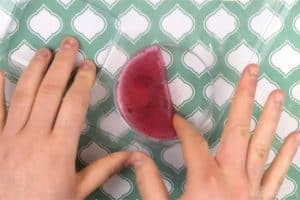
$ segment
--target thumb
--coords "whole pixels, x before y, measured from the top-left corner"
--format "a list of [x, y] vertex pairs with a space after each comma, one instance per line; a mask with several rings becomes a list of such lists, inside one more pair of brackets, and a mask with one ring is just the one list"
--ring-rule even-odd
[[[187, 170], [187, 187], [189, 187], [188, 185], [198, 185], [201, 177], [207, 177], [207, 173], [213, 168], [211, 167], [217, 167], [214, 158], [210, 155], [209, 148], [207, 141], [201, 135], [195, 127], [183, 118], [176, 114], [173, 121], [174, 123], [174, 127], [176, 131], [177, 135], [182, 146], [183, 156], [186, 166]], [[203, 178], [203, 181], [206, 181], [205, 178]]]
[[96, 189], [98, 187], [101, 185], [108, 179], [113, 175], [117, 173], [125, 167], [129, 159], [130, 155], [130, 153], [126, 152], [118, 152], [110, 155], [104, 158], [98, 160], [88, 166], [82, 170], [77, 174], [77, 195], [78, 199], [83, 199]]
[[140, 152], [134, 152], [130, 157], [128, 164], [134, 168], [136, 176], [136, 180], [137, 186], [141, 196], [141, 199], [146, 200], [167, 200], [169, 199], [169, 195], [160, 175], [160, 173], [154, 161], [146, 155]]

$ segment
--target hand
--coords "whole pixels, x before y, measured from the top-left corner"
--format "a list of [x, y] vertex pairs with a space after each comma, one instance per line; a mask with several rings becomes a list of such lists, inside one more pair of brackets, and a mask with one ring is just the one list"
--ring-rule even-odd
[[[265, 165], [272, 142], [284, 103], [284, 93], [280, 90], [274, 91], [269, 97], [265, 105], [253, 135], [250, 135], [250, 124], [252, 113], [254, 99], [259, 71], [258, 67], [254, 65], [250, 65], [245, 69], [239, 82], [237, 88], [232, 104], [227, 123], [226, 123], [219, 147], [215, 158], [210, 154], [207, 142], [195, 128], [185, 120], [178, 115], [174, 116], [174, 126], [183, 149], [183, 155], [187, 170], [187, 174], [185, 187], [185, 191], [181, 199], [186, 200], [274, 200], [283, 181], [299, 145], [300, 141], [300, 134], [296, 133], [290, 134], [285, 141], [270, 167], [265, 172]], [[166, 200], [162, 193], [159, 199]], [[147, 176], [141, 178], [146, 180]]]
[[214, 200], [274, 200], [291, 163], [300, 142], [300, 135], [297, 133], [293, 133], [288, 136], [270, 167], [265, 172], [265, 165], [272, 143], [280, 117], [281, 112], [284, 104], [284, 95], [282, 91], [278, 90], [273, 92], [269, 97], [265, 105], [253, 135], [250, 137], [250, 122], [252, 114], [254, 98], [259, 71], [258, 67], [254, 65], [250, 65], [245, 69], [239, 82], [237, 88], [232, 104], [227, 123], [226, 123], [219, 147], [215, 159], [210, 155], [207, 143], [193, 127], [179, 116], [175, 116], [174, 121], [174, 125], [180, 141], [182, 145], [184, 157], [187, 169], [187, 177], [184, 194], [181, 199]]
[[[76, 54], [78, 50], [78, 42], [73, 38], [67, 37], [62, 44], [51, 65], [48, 69], [52, 56], [48, 49], [39, 50], [20, 79], [14, 93], [8, 114], [6, 112], [4, 96], [4, 75], [0, 72], [0, 199], [39, 200], [70, 200], [83, 199], [112, 175], [116, 173], [124, 167], [129, 166], [135, 167], [138, 183], [145, 198], [151, 197], [158, 199], [167, 197], [167, 193], [158, 171], [153, 161], [141, 153], [117, 152], [93, 163], [77, 174], [75, 167], [75, 161], [80, 131], [86, 116], [90, 95], [95, 78], [95, 65], [90, 61], [84, 61], [79, 68], [75, 78], [69, 90], [65, 93], [66, 86], [73, 68]], [[147, 174], [147, 180], [139, 180]], [[158, 188], [151, 188], [154, 184]], [[156, 198], [156, 193], [160, 195]]]

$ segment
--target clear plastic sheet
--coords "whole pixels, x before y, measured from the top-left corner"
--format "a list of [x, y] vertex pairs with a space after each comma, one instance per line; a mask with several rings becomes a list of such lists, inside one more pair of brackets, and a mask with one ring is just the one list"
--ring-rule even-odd
[[[170, 183], [172, 200], [178, 198], [182, 190], [185, 173], [178, 142], [155, 141], [145, 138], [131, 128], [122, 118], [115, 103], [115, 85], [124, 66], [134, 55], [143, 49], [154, 44], [173, 48], [163, 48], [163, 54], [166, 65], [168, 83], [176, 111], [193, 123], [205, 136], [213, 153], [215, 152], [227, 115], [232, 95], [241, 72], [248, 63], [258, 63], [261, 67], [261, 75], [259, 79], [259, 89], [256, 98], [251, 130], [254, 128], [269, 89], [282, 88], [289, 94], [284, 110], [288, 119], [287, 124], [291, 123], [293, 117], [298, 129], [300, 113], [297, 108], [299, 104], [292, 94], [294, 85], [297, 85], [297, 70], [277, 69], [276, 66], [280, 66], [280, 62], [269, 68], [277, 51], [290, 46], [297, 50], [297, 10], [297, 3], [271, 0], [261, 1], [203, 1], [191, 0], [186, 2], [169, 0], [163, 1], [119, 1], [73, 0], [66, 1], [0, 0], [0, 66], [6, 71], [8, 87], [13, 88], [36, 50], [45, 46], [56, 52], [63, 36], [72, 35], [78, 38], [81, 46], [78, 55], [77, 64], [86, 58], [94, 60], [98, 66], [99, 70], [86, 123], [79, 146], [77, 167], [81, 168], [89, 162], [80, 156], [90, 149], [102, 148], [103, 152], [112, 152], [122, 150], [139, 150], [147, 153], [156, 160], [165, 180]], [[286, 179], [287, 184], [295, 184], [291, 193], [280, 193], [278, 199], [283, 199], [300, 194], [294, 180], [299, 180], [299, 166], [294, 164]], [[284, 139], [280, 131], [284, 125], [280, 125], [273, 147], [272, 152], [276, 152]], [[91, 198], [117, 197], [102, 189], [91, 196]], [[132, 172], [127, 172], [121, 176], [134, 181]], [[137, 190], [125, 197], [130, 199], [138, 198]], [[169, 161], [167, 157], [175, 157]], [[289, 185], [286, 190], [292, 190]]]

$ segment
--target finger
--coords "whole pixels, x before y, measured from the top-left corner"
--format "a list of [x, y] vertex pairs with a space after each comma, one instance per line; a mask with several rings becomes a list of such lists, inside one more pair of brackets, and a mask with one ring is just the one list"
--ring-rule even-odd
[[225, 126], [216, 158], [221, 165], [232, 168], [240, 170], [245, 168], [245, 163], [247, 152], [248, 145], [250, 134], [249, 135], [251, 118], [253, 110], [253, 105], [257, 82], [257, 78], [259, 74], [259, 69], [257, 65], [249, 65], [244, 71], [238, 84], [233, 100], [229, 114], [228, 120]]
[[85, 120], [86, 114], [87, 112], [92, 89], [95, 79], [96, 69], [95, 65], [90, 61], [85, 61], [79, 68], [74, 81], [63, 100], [61, 107], [59, 112], [53, 129], [53, 133], [58, 137], [67, 142], [68, 149], [69, 149], [75, 154], [77, 149], [77, 145], [81, 129]]
[[5, 124], [7, 111], [6, 109], [5, 94], [5, 78], [4, 71], [2, 70], [0, 70], [0, 94], [1, 92], [0, 97], [0, 131], [2, 131]]
[[275, 196], [280, 188], [288, 171], [294, 157], [297, 152], [300, 142], [300, 134], [298, 133], [293, 133], [289, 135], [280, 149], [279, 152], [273, 161], [269, 168], [265, 173], [262, 180], [261, 184], [263, 199], [275, 199]]
[[129, 159], [130, 153], [126, 152], [117, 152], [119, 153], [114, 153], [102, 159], [96, 161], [85, 168], [78, 173], [77, 178], [77, 199], [83, 199], [97, 188], [99, 187], [108, 179], [113, 175], [117, 173], [123, 168], [125, 167], [126, 163]]
[[272, 92], [267, 101], [265, 105], [262, 113], [250, 142], [249, 147], [247, 161], [247, 172], [249, 180], [253, 189], [258, 189], [262, 177], [269, 152], [271, 148], [272, 143], [280, 117], [283, 105], [284, 99], [284, 95], [283, 91], [278, 90], [273, 92]]
[[34, 103], [33, 110], [29, 121], [29, 125], [33, 126], [32, 123], [34, 123], [34, 127], [39, 130], [46, 132], [52, 128], [55, 118], [63, 96], [74, 65], [77, 52], [79, 45], [76, 39], [71, 37], [65, 38], [48, 71], [41, 85]]
[[188, 122], [178, 115], [174, 115], [174, 127], [183, 149], [183, 155], [187, 169], [187, 183], [191, 182], [192, 183], [196, 183], [200, 181], [201, 177], [205, 177], [205, 175], [212, 166], [216, 164], [214, 159], [210, 154], [207, 142], [193, 126]]
[[135, 168], [136, 180], [137, 186], [141, 196], [141, 199], [146, 200], [165, 200], [169, 199], [167, 190], [164, 184], [160, 175], [160, 173], [154, 161], [144, 154], [139, 152], [136, 152], [131, 155], [129, 162], [127, 163]]
[[35, 55], [19, 80], [12, 98], [7, 118], [7, 122], [5, 128], [7, 130], [6, 133], [10, 134], [14, 134], [23, 128], [28, 119], [31, 112], [33, 103], [38, 89], [45, 73], [47, 70], [49, 63], [51, 59], [51, 53], [49, 49], [40, 49]]

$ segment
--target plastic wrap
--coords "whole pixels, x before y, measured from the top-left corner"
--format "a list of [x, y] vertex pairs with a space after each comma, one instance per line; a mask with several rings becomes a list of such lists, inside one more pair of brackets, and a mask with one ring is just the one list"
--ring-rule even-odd
[[[134, 1], [78, 0], [35, 1], [25, 0], [0, 0], [0, 64], [7, 73], [7, 81], [9, 88], [13, 88], [35, 51], [44, 46], [56, 51], [63, 36], [72, 35], [78, 38], [80, 42], [77, 64], [86, 58], [94, 60], [99, 69], [97, 78], [91, 99], [89, 112], [79, 145], [77, 168], [79, 169], [101, 155], [120, 150], [139, 150], [145, 152], [156, 160], [173, 199], [178, 198], [183, 190], [185, 172], [179, 143], [175, 139], [170, 142], [147, 139], [129, 126], [120, 114], [115, 99], [115, 89], [118, 78], [124, 67], [136, 53], [154, 44], [173, 48], [162, 48], [166, 68], [168, 84], [175, 110], [195, 125], [207, 139], [213, 153], [215, 152], [226, 120], [231, 98], [240, 74], [248, 63], [260, 63], [261, 71], [251, 125], [253, 131], [268, 93], [275, 88], [283, 88], [288, 95], [283, 114], [268, 162], [269, 164], [289, 130], [299, 128], [300, 111], [298, 110], [300, 99], [297, 93], [298, 84], [299, 48], [300, 21], [298, 15], [300, 5], [295, 1], [276, 0], [256, 1], [200, 1], [196, 0], [182, 1], [164, 0], [166, 1], [138, 0]], [[128, 170], [112, 179], [122, 185], [117, 192], [111, 191], [104, 186], [89, 198], [132, 199], [139, 198], [137, 190], [133, 188], [134, 180], [133, 172]], [[294, 199], [300, 194], [296, 180], [300, 179], [300, 164], [297, 159], [291, 168], [277, 199]]]

